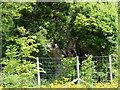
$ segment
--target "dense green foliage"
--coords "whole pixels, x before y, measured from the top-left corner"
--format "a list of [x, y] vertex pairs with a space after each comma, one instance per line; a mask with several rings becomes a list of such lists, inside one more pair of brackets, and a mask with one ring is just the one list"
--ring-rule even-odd
[[[19, 50], [20, 48], [18, 44], [17, 39], [21, 38], [22, 40], [22, 37], [28, 39], [26, 38], [37, 39], [35, 40], [38, 44], [39, 42], [39, 45], [40, 55], [44, 55], [46, 50], [44, 49], [46, 40], [44, 36], [45, 33], [46, 35], [46, 30], [44, 29], [36, 33], [32, 34], [33, 33], [26, 33], [30, 31], [24, 27], [26, 26], [24, 24], [23, 26], [19, 24], [21, 24], [20, 22], [18, 25], [17, 21], [18, 23], [20, 19], [21, 21], [21, 16], [22, 18], [23, 14], [21, 14], [24, 9], [29, 11], [31, 11], [27, 13], [29, 13], [32, 11], [30, 10], [29, 10], [31, 6], [28, 5], [30, 4], [22, 3], [2, 3], [2, 9], [3, 7], [2, 14], [2, 26], [3, 38], [2, 36], [3, 40], [3, 56], [5, 56], [6, 47], [10, 45], [10, 44], [14, 45], [18, 47]], [[24, 45], [25, 41], [23, 39], [23, 41], [21, 40]], [[29, 42], [31, 42], [30, 39]], [[29, 53], [32, 54], [32, 52]], [[35, 36], [33, 35], [35, 34]]]
[[[81, 3], [77, 2], [70, 2], [72, 3], [64, 2], [60, 2], [62, 3], [56, 2], [4, 2], [0, 4], [3, 7], [0, 11], [2, 14], [1, 18], [2, 28], [2, 51], [3, 57], [2, 55], [3, 60], [2, 64], [4, 65], [3, 71], [2, 73], [4, 78], [3, 79], [4, 82], [3, 85], [9, 87], [33, 87], [34, 85], [33, 83], [36, 76], [34, 75], [38, 72], [36, 70], [35, 57], [42, 57], [49, 56], [50, 51], [51, 50], [47, 49], [47, 45], [50, 45], [53, 40], [54, 42], [52, 43], [56, 43], [59, 47], [59, 52], [63, 53], [66, 57], [75, 57], [76, 55], [80, 56], [84, 56], [85, 54], [98, 55], [108, 55], [114, 53], [118, 47], [118, 41], [117, 32], [118, 28], [117, 21], [118, 17], [117, 16], [117, 3], [103, 2], [92, 2], [94, 3], [84, 2]], [[84, 79], [89, 80], [92, 78], [90, 72], [85, 69], [94, 62], [88, 60], [92, 60], [90, 59], [86, 59], [84, 65], [82, 68], [84, 75], [86, 75], [87, 79], [86, 78]], [[74, 60], [70, 62], [69, 63], [69, 59], [63, 59], [62, 62], [69, 65], [74, 66]], [[74, 74], [75, 70], [73, 70], [70, 66], [69, 70], [74, 71], [67, 75], [68, 76], [74, 76]], [[29, 61], [31, 60], [21, 59], [22, 58], [33, 58], [33, 60]], [[94, 67], [90, 69], [94, 71]], [[42, 67], [41, 69], [40, 67], [41, 71], [43, 71]], [[67, 70], [69, 68], [64, 68]], [[18, 80], [22, 80], [20, 81], [18, 83]]]
[[74, 67], [75, 67], [76, 63], [76, 58], [67, 59], [65, 58], [61, 60], [61, 61], [63, 65], [62, 70], [65, 70], [59, 75], [67, 77], [72, 77], [72, 78], [76, 76], [76, 71]]
[[50, 43], [53, 39], [55, 43], [57, 43], [61, 50], [68, 50], [69, 52], [69, 45], [72, 41], [73, 46], [75, 43], [75, 51], [76, 49], [78, 56], [82, 56], [86, 54], [99, 55], [106, 55], [112, 53], [115, 51], [117, 44], [117, 38], [116, 34], [117, 28], [117, 4], [115, 3], [86, 3], [88, 2], [80, 3], [55, 3], [50, 2], [28, 3], [12, 3], [8, 2], [10, 3], [1, 3], [2, 5], [2, 21], [3, 39], [3, 56], [5, 56], [4, 51], [6, 51], [6, 46], [7, 46], [12, 43], [12, 44], [16, 45], [15, 40], [15, 38], [23, 37], [34, 36], [36, 37], [36, 41], [41, 44], [39, 45], [41, 46], [37, 47], [40, 51], [38, 54], [30, 53], [35, 56], [42, 56], [47, 54], [47, 50], [46, 45]]
[[[92, 4], [85, 3], [83, 8], [82, 15], [80, 12], [77, 16], [75, 22], [76, 35], [78, 34], [80, 38], [81, 36], [82, 38], [82, 40], [81, 41], [83, 45], [88, 51], [89, 52], [90, 50], [90, 54], [97, 55], [103, 55], [110, 54], [114, 49], [115, 51], [115, 46], [117, 45], [116, 36], [115, 32], [117, 31], [116, 19], [117, 19], [116, 15], [114, 11], [117, 11], [117, 9], [115, 9], [115, 8], [111, 3], [107, 4], [99, 3], [100, 4], [96, 3], [92, 3]], [[82, 34], [79, 34], [80, 33]]]
[[[39, 45], [38, 43], [34, 44], [35, 42], [35, 40], [34, 39], [30, 39], [25, 37], [21, 37], [23, 38], [19, 38], [15, 39], [17, 44], [19, 45], [19, 49], [21, 50], [18, 50], [18, 47], [14, 45], [11, 45], [7, 46], [7, 49], [5, 55], [6, 53], [6, 57], [3, 58], [2, 64], [5, 65], [2, 71], [2, 85], [5, 87], [12, 87], [16, 88], [21, 87], [33, 87], [37, 84], [35, 80], [36, 80], [36, 76], [35, 76], [37, 73], [37, 67], [36, 63], [32, 62], [34, 61], [32, 60], [36, 61], [36, 58], [35, 57], [30, 55], [30, 53], [34, 51], [39, 52], [39, 51], [40, 50], [36, 49], [37, 45]], [[30, 59], [23, 58], [21, 57], [25, 57], [34, 58], [32, 59], [34, 60]], [[42, 68], [38, 68], [40, 69], [40, 72], [44, 72]], [[30, 44], [32, 45], [29, 45]]]

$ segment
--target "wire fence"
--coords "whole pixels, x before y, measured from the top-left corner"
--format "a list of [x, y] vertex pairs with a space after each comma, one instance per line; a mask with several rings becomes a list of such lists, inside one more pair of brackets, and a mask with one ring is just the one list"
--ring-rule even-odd
[[[102, 82], [104, 80], [108, 81], [113, 79], [115, 76], [114, 69], [115, 71], [118, 67], [117, 57], [114, 57], [110, 55], [108, 56], [93, 56], [91, 60], [88, 59], [88, 57], [79, 57], [79, 62], [77, 62], [77, 58], [76, 57], [70, 58], [39, 58], [39, 62], [43, 64], [40, 65], [40, 67], [44, 69], [45, 72], [46, 70], [46, 73], [41, 72], [40, 75], [40, 82], [41, 80], [40, 84], [43, 84], [48, 81], [50, 83], [55, 81], [56, 80], [62, 80], [62, 78], [68, 78], [68, 81], [71, 82], [75, 79], [79, 77], [81, 78], [78, 78], [86, 82], [90, 82], [91, 80], [95, 82]], [[77, 65], [79, 65], [78, 69], [77, 66]], [[79, 71], [78, 70], [79, 67]], [[79, 74], [77, 73], [79, 72]]]
[[[75, 70], [76, 64], [76, 58], [43, 58], [39, 58], [40, 62], [41, 63], [43, 64], [39, 66], [44, 69], [45, 72], [46, 70], [46, 73], [42, 72], [44, 73], [40, 73], [40, 75], [41, 81], [45, 80], [45, 79], [49, 81], [49, 82], [53, 82], [54, 80], [59, 79], [59, 80], [63, 78], [63, 77], [70, 78], [69, 82], [70, 81], [72, 80], [74, 76], [78, 76], [76, 75], [77, 71]], [[66, 59], [66, 61], [64, 60]]]
[[[37, 77], [37, 81], [39, 86], [42, 85], [49, 85], [51, 83], [55, 82], [55, 80], [60, 80], [62, 81], [65, 77], [67, 80], [67, 82], [71, 82], [73, 83], [79, 81], [77, 82], [84, 83], [90, 83], [99, 82], [103, 82], [103, 80], [107, 81], [111, 80], [117, 76], [117, 72], [116, 72], [118, 68], [118, 58], [114, 56], [108, 55], [110, 56], [102, 56], [84, 57], [78, 57], [61, 58], [43, 58], [37, 57], [37, 68], [38, 72]], [[34, 62], [35, 63], [36, 63], [36, 59], [28, 58], [21, 58], [21, 60], [25, 60]], [[46, 72], [41, 72], [40, 69], [41, 67]], [[2, 63], [0, 67], [1, 69], [2, 65]], [[1, 76], [0, 78], [2, 78]], [[1, 83], [0, 85], [2, 85]]]

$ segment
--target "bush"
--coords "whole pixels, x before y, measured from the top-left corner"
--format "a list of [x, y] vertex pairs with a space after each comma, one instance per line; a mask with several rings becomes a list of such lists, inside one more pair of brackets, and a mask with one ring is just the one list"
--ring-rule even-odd
[[[13, 45], [8, 46], [5, 55], [6, 53], [6, 57], [3, 58], [2, 63], [5, 66], [2, 69], [2, 85], [3, 87], [16, 88], [20, 88], [35, 87], [37, 85], [36, 80], [37, 82], [36, 77], [37, 71], [37, 67], [36, 62], [30, 61], [32, 60], [20, 59], [23, 58], [31, 58], [36, 59], [35, 57], [31, 56], [31, 53], [35, 51], [38, 52], [37, 45], [39, 45], [39, 43], [35, 43], [35, 40], [34, 39], [30, 39], [26, 37], [21, 37], [23, 38], [18, 38], [17, 37], [16, 42], [19, 46], [19, 49], [17, 46]], [[39, 68], [40, 71], [38, 72], [44, 72], [42, 68]]]
[[[76, 66], [76, 58], [74, 58], [68, 59], [64, 58], [60, 61], [62, 62], [62, 67], [63, 71], [61, 72], [61, 76], [70, 77], [72, 77], [77, 78], [75, 77], [76, 75], [76, 71], [74, 67]], [[60, 65], [60, 67], [61, 67], [61, 66]]]
[[95, 78], [95, 75], [92, 74], [97, 72], [96, 71], [95, 68], [97, 67], [93, 64], [96, 62], [92, 60], [92, 56], [93, 57], [91, 54], [88, 58], [83, 61], [82, 62], [81, 67], [82, 65], [80, 72], [81, 79], [89, 83], [92, 83], [96, 81], [92, 78]]
[[35, 63], [31, 63], [31, 62], [24, 60], [20, 60], [13, 59], [9, 60], [4, 60], [3, 64], [7, 64], [6, 65], [3, 69], [2, 74], [2, 81], [3, 87], [10, 87], [14, 88], [18, 87], [16, 88], [21, 87], [32, 87], [37, 83], [34, 83], [35, 77], [36, 72], [37, 74], [37, 69], [36, 69], [37, 67]]

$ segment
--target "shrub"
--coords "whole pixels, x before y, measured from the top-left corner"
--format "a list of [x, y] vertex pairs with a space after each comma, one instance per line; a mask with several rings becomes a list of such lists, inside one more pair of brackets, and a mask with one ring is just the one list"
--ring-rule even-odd
[[[37, 69], [36, 63], [35, 63], [32, 61], [24, 59], [20, 59], [23, 58], [31, 58], [36, 59], [35, 57], [31, 56], [31, 53], [35, 51], [38, 52], [37, 45], [39, 45], [39, 43], [34, 44], [35, 42], [35, 40], [34, 39], [30, 39], [26, 37], [24, 37], [16, 39], [16, 42], [19, 46], [20, 44], [19, 49], [17, 46], [13, 45], [8, 46], [6, 52], [6, 57], [3, 58], [2, 63], [5, 66], [2, 69], [2, 83], [3, 87], [15, 88], [19, 88], [34, 87], [37, 85], [36, 80]], [[44, 72], [42, 68], [38, 68], [40, 69], [40, 72]]]
[[69, 77], [73, 77], [76, 78], [75, 75], [76, 77], [76, 72], [74, 67], [76, 66], [76, 58], [74, 58], [68, 59], [64, 58], [61, 60], [62, 64], [63, 71], [61, 72], [61, 76]]
[[92, 57], [94, 56], [90, 55], [89, 57], [88, 55], [88, 58], [83, 61], [82, 62], [81, 66], [82, 66], [80, 70], [80, 74], [81, 78], [82, 79], [87, 82], [90, 83], [96, 82], [95, 81], [93, 78], [96, 76], [92, 74], [96, 73], [96, 69], [95, 71], [96, 66], [94, 65], [95, 61], [92, 60]]
[[8, 60], [4, 60], [3, 64], [7, 64], [6, 65], [3, 69], [2, 74], [2, 81], [3, 87], [10, 87], [14, 88], [19, 87], [24, 87], [22, 88], [27, 87], [32, 87], [37, 83], [34, 83], [35, 77], [36, 72], [37, 74], [36, 64], [25, 60], [21, 60], [12, 59]]

